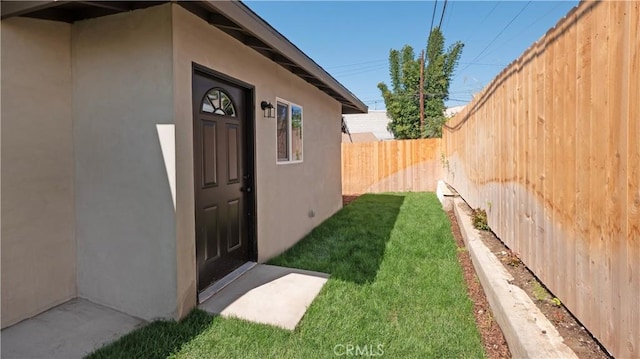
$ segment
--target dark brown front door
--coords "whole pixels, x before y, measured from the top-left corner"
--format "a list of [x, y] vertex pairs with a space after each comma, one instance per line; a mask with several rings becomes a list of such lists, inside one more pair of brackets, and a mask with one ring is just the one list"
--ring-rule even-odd
[[247, 198], [251, 193], [250, 171], [247, 167], [247, 150], [245, 144], [250, 115], [247, 110], [247, 90], [224, 80], [194, 70], [193, 79], [193, 108], [195, 188], [196, 254], [199, 292], [249, 260], [249, 215]]

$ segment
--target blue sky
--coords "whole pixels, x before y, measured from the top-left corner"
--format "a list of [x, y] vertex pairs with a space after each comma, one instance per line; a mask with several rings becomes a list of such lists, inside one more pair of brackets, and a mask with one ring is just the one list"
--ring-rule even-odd
[[[244, 1], [248, 6], [309, 56], [368, 105], [370, 109], [384, 109], [384, 104], [377, 86], [380, 81], [389, 84], [388, 57], [389, 49], [399, 49], [406, 44], [412, 45], [417, 55], [425, 47], [434, 9], [434, 1]], [[558, 22], [579, 1], [457, 1], [449, 0], [441, 26], [447, 45], [459, 40], [466, 44], [450, 89], [450, 100], [446, 105], [454, 106], [466, 103], [485, 86], [507, 65], [514, 60]], [[444, 0], [439, 0], [436, 5], [435, 25], [439, 22]]]

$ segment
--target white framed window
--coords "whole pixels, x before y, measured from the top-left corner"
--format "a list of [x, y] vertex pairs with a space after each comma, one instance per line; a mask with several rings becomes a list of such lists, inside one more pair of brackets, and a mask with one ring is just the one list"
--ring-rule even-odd
[[277, 163], [281, 164], [286, 163], [297, 163], [303, 161], [303, 110], [302, 106], [278, 98], [276, 108], [276, 121]]

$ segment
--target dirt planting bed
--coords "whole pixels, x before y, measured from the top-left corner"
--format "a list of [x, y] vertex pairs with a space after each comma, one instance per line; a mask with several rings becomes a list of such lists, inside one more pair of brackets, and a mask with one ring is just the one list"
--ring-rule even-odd
[[[528, 268], [521, 262], [518, 256], [507, 247], [490, 230], [480, 230], [480, 238], [493, 254], [501, 261], [508, 272], [513, 276], [514, 280], [511, 284], [518, 286], [525, 291], [541, 311], [556, 328], [564, 340], [565, 344], [571, 348], [580, 359], [601, 359], [612, 358], [607, 353], [585, 328], [581, 324], [562, 304], [560, 300], [550, 293]], [[449, 211], [449, 217], [452, 221], [455, 235], [456, 229], [459, 230], [453, 211]], [[464, 210], [468, 215], [472, 215], [472, 209], [465, 205]], [[488, 351], [492, 348], [487, 348], [489, 358], [499, 358]], [[461, 235], [460, 239], [456, 238], [460, 247]], [[474, 297], [470, 288], [470, 296]], [[475, 279], [475, 270], [472, 275]]]

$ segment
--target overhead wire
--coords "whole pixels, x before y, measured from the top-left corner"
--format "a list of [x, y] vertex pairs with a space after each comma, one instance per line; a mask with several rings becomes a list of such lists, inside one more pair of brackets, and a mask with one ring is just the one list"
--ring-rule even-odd
[[443, 33], [446, 33], [449, 27], [450, 22], [452, 17], [453, 17], [452, 14], [454, 13], [454, 9], [456, 5], [456, 2], [452, 2], [452, 3], [449, 9], [449, 14], [450, 14], [447, 18], [443, 31]]
[[502, 67], [506, 66], [505, 64], [493, 63], [481, 63], [475, 62], [477, 63], [471, 62], [457, 62], [460, 64], [467, 65], [486, 66], [495, 66]]
[[387, 59], [376, 59], [378, 60], [374, 60], [356, 63], [339, 65], [329, 67], [325, 67], [325, 70], [330, 69], [342, 68], [347, 67], [365, 65], [363, 64], [368, 64], [380, 62], [385, 62], [389, 60]]
[[345, 68], [333, 71], [332, 73], [337, 74], [345, 74], [353, 72], [359, 72], [359, 71], [368, 69], [384, 67], [387, 66], [387, 62], [380, 62], [382, 63], [377, 63], [365, 65], [357, 67], [349, 68]]
[[[385, 67], [388, 64], [380, 62], [387, 62], [383, 59], [378, 60], [374, 60], [363, 62], [350, 64], [340, 65], [326, 68], [329, 69], [333, 69], [340, 68], [345, 70], [340, 70], [333, 74], [334, 76], [345, 77], [362, 74], [369, 72], [377, 71]], [[431, 38], [431, 34], [434, 28], [435, 17], [437, 9], [437, 0], [435, 0], [434, 5], [429, 32], [429, 36], [427, 42], [427, 50]], [[448, 1], [449, 0], [445, 0], [442, 9], [438, 23], [438, 29], [440, 30], [445, 17]], [[383, 100], [379, 98], [374, 100], [364, 101], [366, 103], [379, 103]], [[359, 66], [362, 65], [367, 65], [367, 66], [350, 69], [344, 69], [350, 67]], [[451, 101], [466, 102], [465, 100], [455, 99], [450, 99]], [[488, 66], [493, 64], [484, 64]]]
[[504, 32], [524, 11], [527, 7], [531, 4], [532, 0], [529, 0], [525, 5], [504, 27], [501, 30], [491, 41], [472, 61], [473, 62], [477, 60]]
[[427, 41], [427, 49], [428, 47], [428, 46], [432, 30], [433, 30], [433, 25], [435, 17], [437, 5], [437, 0], [435, 0], [434, 3], [434, 7], [433, 9], [431, 23], [429, 29], [429, 37]]
[[441, 28], [442, 22], [444, 18], [445, 13], [448, 1], [449, 0], [445, 0], [444, 3], [440, 19], [438, 26], [438, 30], [442, 29]]
[[[431, 35], [433, 31], [433, 26], [436, 12], [437, 8], [437, 0], [435, 0], [434, 3], [434, 7], [432, 12], [432, 16], [431, 23], [429, 29], [429, 34], [427, 40], [426, 51], [424, 52], [428, 53], [429, 45], [430, 45]], [[426, 62], [426, 60], [427, 54], [425, 54], [425, 58], [423, 63], [423, 67]], [[442, 16], [443, 14], [444, 16], [444, 10], [443, 13], [441, 16], [440, 23], [442, 22]], [[446, 5], [446, 1], [448, 0], [445, 0], [445, 7]]]
[[[373, 60], [359, 63], [355, 63], [349, 64], [339, 65], [328, 67], [324, 67], [325, 70], [337, 68], [341, 68], [346, 67], [363, 65], [368, 64], [372, 64], [368, 66], [375, 66], [374, 63], [377, 63], [388, 62], [388, 59], [376, 59], [378, 60]], [[505, 66], [504, 64], [496, 63], [490, 63], [470, 62], [458, 62], [461, 64], [485, 65], [488, 66]], [[349, 69], [345, 69], [347, 70], [341, 70], [337, 72], [344, 71], [349, 71]], [[382, 64], [377, 64], [380, 65]]]
[[364, 73], [376, 71], [387, 68], [388, 67], [387, 63], [381, 63], [383, 64], [379, 64], [367, 66], [345, 70], [334, 72], [331, 74], [334, 76], [342, 77], [354, 75]]
[[493, 53], [494, 53], [505, 45], [521, 35], [527, 31], [532, 29], [532, 26], [547, 16], [562, 4], [561, 2], [556, 2], [554, 7], [553, 7], [548, 11], [527, 25], [519, 32], [502, 43], [493, 50], [484, 55], [482, 58], [478, 59], [479, 60], [488, 56]]
[[[500, 31], [489, 43], [471, 62], [472, 63], [478, 60], [481, 55], [501, 36], [504, 32], [522, 13], [531, 3], [533, 1], [529, 0], [523, 7]], [[464, 68], [458, 72], [458, 74], [464, 72], [464, 69], [465, 70], [471, 66], [471, 63]]]
[[[478, 27], [479, 27], [484, 24], [484, 23], [491, 15], [495, 10], [500, 3], [501, 2], [496, 2], [492, 9], [487, 14], [481, 21], [477, 26]], [[469, 40], [480, 31], [474, 31], [462, 42], [464, 43], [468, 43]]]

